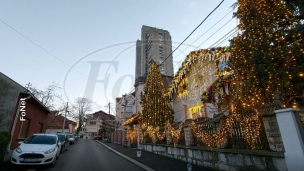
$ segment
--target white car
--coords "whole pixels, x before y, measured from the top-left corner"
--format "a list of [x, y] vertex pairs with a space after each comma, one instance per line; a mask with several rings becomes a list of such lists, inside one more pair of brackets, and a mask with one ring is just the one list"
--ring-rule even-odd
[[68, 135], [68, 139], [70, 143], [70, 144], [74, 144], [76, 140], [74, 135], [72, 134], [68, 134], [67, 137]]
[[57, 135], [51, 134], [33, 134], [22, 142], [19, 142], [20, 146], [14, 150], [11, 159], [11, 163], [17, 165], [42, 165], [49, 164], [53, 166], [55, 165], [56, 161], [57, 160], [60, 153], [61, 144], [59, 140], [58, 139]]

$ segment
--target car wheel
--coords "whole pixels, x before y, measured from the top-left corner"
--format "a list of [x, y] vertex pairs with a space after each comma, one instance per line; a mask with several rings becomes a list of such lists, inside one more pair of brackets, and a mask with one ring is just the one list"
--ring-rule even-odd
[[61, 147], [60, 154], [64, 153], [63, 152], [63, 149]]
[[51, 164], [51, 167], [54, 167], [56, 163], [57, 157], [58, 156], [56, 156]]

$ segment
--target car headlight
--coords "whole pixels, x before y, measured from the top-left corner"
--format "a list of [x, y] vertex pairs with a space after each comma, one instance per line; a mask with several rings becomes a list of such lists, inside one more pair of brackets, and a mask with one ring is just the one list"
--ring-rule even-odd
[[16, 152], [18, 153], [22, 153], [22, 150], [18, 147], [17, 149], [16, 147]]
[[51, 149], [46, 151], [43, 153], [47, 154], [51, 153], [55, 151], [55, 148], [53, 148]]

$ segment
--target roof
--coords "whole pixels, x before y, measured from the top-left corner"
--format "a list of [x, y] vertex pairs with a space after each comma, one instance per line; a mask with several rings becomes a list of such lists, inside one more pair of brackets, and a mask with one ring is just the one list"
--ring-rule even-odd
[[138, 124], [141, 119], [141, 115], [142, 114], [139, 113], [131, 115], [131, 117], [123, 123], [125, 124], [123, 125], [133, 125]]
[[20, 92], [18, 93], [20, 94], [29, 95], [31, 96], [31, 100], [32, 99], [38, 103], [39, 105], [40, 103], [40, 106], [47, 110], [50, 113], [52, 113], [46, 106], [31, 93], [30, 90], [29, 90], [17, 82], [1, 72], [0, 71], [0, 75], [1, 75], [7, 79], [9, 80], [16, 85], [21, 89], [23, 89], [23, 93], [22, 91]]
[[53, 112], [51, 111], [38, 99], [31, 93], [29, 92], [25, 93], [21, 92], [19, 93], [25, 95], [30, 95], [31, 96], [31, 100], [32, 99], [36, 102], [42, 107], [50, 114]]
[[[174, 76], [170, 85], [169, 84], [168, 93], [169, 96], [173, 96], [173, 94], [178, 94], [178, 90], [177, 92], [176, 89], [180, 83], [185, 79], [183, 78], [189, 77], [189, 73], [191, 72], [193, 67], [197, 67], [196, 66], [198, 59], [207, 63], [211, 61], [217, 62], [221, 61], [222, 62], [220, 66], [218, 64], [217, 67], [218, 71], [223, 72], [225, 67], [224, 66], [229, 64], [229, 59], [231, 55], [231, 47], [227, 46], [223, 46], [225, 47], [215, 47], [207, 49], [202, 49], [195, 51], [190, 52], [182, 63], [176, 74]], [[211, 84], [215, 84], [215, 81], [214, 83]]]
[[145, 82], [147, 78], [147, 76], [141, 76], [137, 78], [136, 78], [134, 86], [135, 88], [138, 84], [142, 83], [146, 83]]
[[121, 99], [122, 98], [118, 97], [116, 99], [116, 103], [118, 103]]
[[[48, 116], [47, 121], [47, 129], [62, 129], [65, 116], [64, 118], [62, 115], [58, 115], [58, 112], [55, 111], [54, 113], [54, 110], [52, 114]], [[69, 124], [71, 124], [75, 126], [77, 125], [77, 123], [73, 121], [68, 119], [69, 118], [66, 118], [65, 123], [65, 128], [63, 129], [67, 129], [69, 128]]]
[[106, 119], [110, 119], [109, 118], [114, 120], [115, 118], [115, 116], [107, 113], [101, 110], [99, 111], [98, 111], [92, 114], [87, 114], [86, 116], [87, 118], [92, 120], [97, 119], [98, 119], [98, 118], [102, 120]]
[[258, 111], [261, 116], [272, 115], [276, 114], [275, 113], [275, 110], [278, 110], [282, 108], [277, 104], [275, 103], [270, 103], [272, 104], [268, 104], [261, 106], [259, 110]]

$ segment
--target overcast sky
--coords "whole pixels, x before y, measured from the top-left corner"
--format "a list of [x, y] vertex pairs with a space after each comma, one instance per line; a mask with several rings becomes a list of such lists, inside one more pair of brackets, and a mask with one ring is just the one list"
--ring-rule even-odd
[[[76, 0], [57, 1], [49, 0], [7, 1], [1, 0], [0, 5], [0, 71], [22, 85], [30, 83], [35, 87], [42, 90], [54, 81], [63, 89], [57, 92], [62, 94], [64, 101], [72, 104], [77, 97], [86, 97], [94, 101], [97, 105], [93, 111], [106, 110], [105, 105], [110, 102], [114, 105], [115, 98], [133, 90], [135, 70], [135, 40], [140, 39], [142, 24], [170, 31], [173, 43], [173, 50], [190, 34], [222, 0], [203, 0], [199, 1], [173, 0], [164, 1], [158, 0], [149, 1], [123, 0], [92, 0], [88, 1]], [[173, 55], [175, 73], [180, 65], [175, 63], [182, 61], [189, 52], [197, 49], [208, 48], [223, 37], [237, 25], [237, 20], [232, 18], [231, 5], [237, 0], [226, 0], [194, 33]], [[229, 45], [228, 40], [218, 44], [224, 46]], [[210, 29], [210, 27], [222, 19], [218, 24]], [[96, 84], [95, 79], [100, 80]], [[58, 100], [57, 105], [61, 104]], [[223, 28], [216, 32], [221, 27]]]

